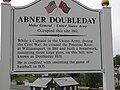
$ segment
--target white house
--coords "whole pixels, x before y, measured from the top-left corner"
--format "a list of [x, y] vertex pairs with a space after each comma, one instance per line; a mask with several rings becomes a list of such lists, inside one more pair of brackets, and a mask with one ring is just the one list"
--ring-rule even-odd
[[31, 90], [78, 90], [78, 85], [80, 84], [71, 77], [63, 77], [61, 78], [39, 78], [32, 83], [29, 84], [29, 85], [31, 88]]

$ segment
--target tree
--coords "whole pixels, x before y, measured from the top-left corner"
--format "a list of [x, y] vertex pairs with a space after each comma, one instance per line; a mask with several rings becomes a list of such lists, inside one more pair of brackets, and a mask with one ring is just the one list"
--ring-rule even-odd
[[117, 55], [113, 58], [114, 60], [114, 66], [119, 65], [120, 65], [120, 55], [119, 54]]
[[100, 86], [102, 86], [102, 74], [98, 73], [90, 73], [86, 74], [80, 74], [79, 78], [80, 76], [80, 84], [83, 86], [95, 87], [96, 88]]
[[80, 81], [79, 82], [81, 86], [88, 86], [89, 84], [88, 83], [87, 74], [81, 74], [79, 75]]
[[102, 74], [96, 73], [92, 73], [87, 75], [88, 82], [90, 87], [99, 87], [102, 83]]

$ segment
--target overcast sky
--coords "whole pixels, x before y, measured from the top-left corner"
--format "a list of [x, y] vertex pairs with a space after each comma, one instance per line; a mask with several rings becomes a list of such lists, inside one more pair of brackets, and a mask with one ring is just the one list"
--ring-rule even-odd
[[[113, 54], [115, 57], [116, 54], [120, 54], [120, 20], [119, 22], [120, 18], [120, 0], [108, 0], [110, 1], [110, 5], [108, 6], [112, 7], [112, 26], [113, 40]], [[78, 0], [79, 2], [87, 6], [88, 7], [95, 9], [101, 9], [102, 8], [101, 3], [102, 0]], [[30, 3], [31, 2], [35, 1], [33, 0], [11, 0], [11, 5], [16, 6], [22, 6]]]

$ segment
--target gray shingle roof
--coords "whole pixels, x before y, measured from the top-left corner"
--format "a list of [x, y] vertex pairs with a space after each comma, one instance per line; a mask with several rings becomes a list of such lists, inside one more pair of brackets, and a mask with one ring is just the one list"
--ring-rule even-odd
[[[72, 77], [64, 77], [60, 78], [53, 78], [54, 83], [55, 82], [61, 87], [67, 86], [78, 85], [79, 83], [75, 81]], [[47, 84], [53, 79], [51, 78], [38, 78], [38, 79], [33, 82], [34, 83], [29, 84], [29, 86], [38, 87], [40, 87], [47, 88]]]
[[38, 79], [34, 81], [34, 82], [29, 85], [30, 86], [37, 87], [41, 87], [46, 88], [48, 83], [53, 79], [51, 78], [38, 78]]
[[62, 87], [63, 86], [67, 86], [78, 85], [79, 83], [75, 81], [72, 77], [64, 77], [62, 78], [54, 78], [54, 80], [58, 85]]

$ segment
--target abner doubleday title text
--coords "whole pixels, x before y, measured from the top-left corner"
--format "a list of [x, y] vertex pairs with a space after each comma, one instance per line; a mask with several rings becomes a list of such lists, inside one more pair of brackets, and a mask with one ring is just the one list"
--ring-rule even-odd
[[44, 17], [37, 17], [33, 16], [35, 17], [29, 16], [31, 17], [25, 16], [22, 17], [21, 15], [18, 19], [18, 23], [33, 23], [31, 22], [38, 23], [48, 23], [46, 22], [51, 23], [68, 23], [81, 24], [95, 24], [96, 22], [96, 18], [92, 18], [91, 16], [91, 18], [79, 17], [48, 17], [50, 18]]

